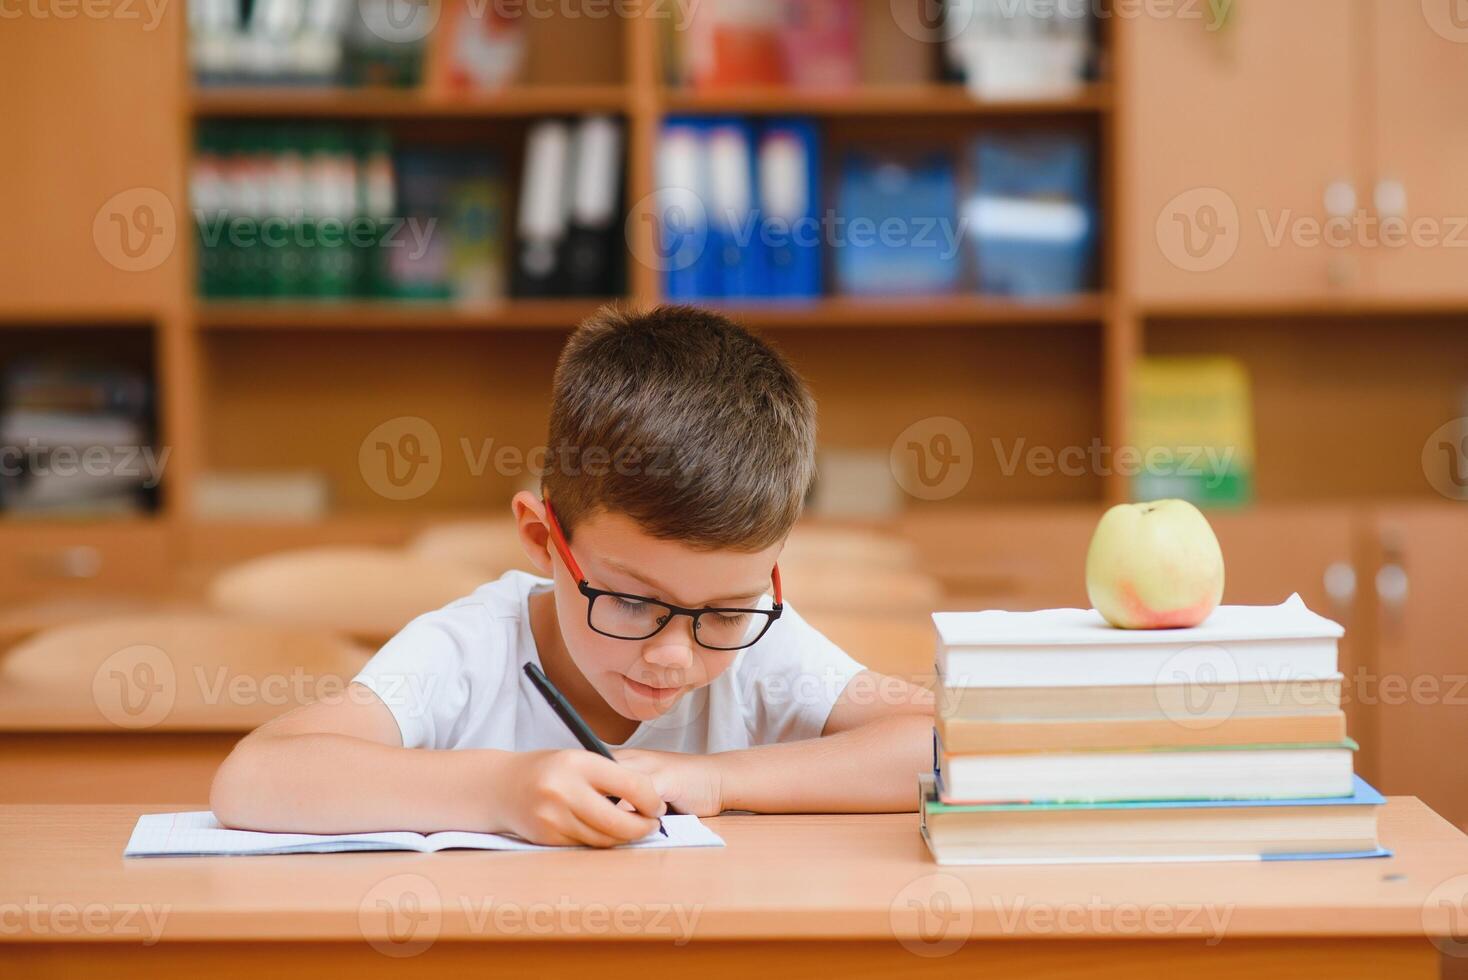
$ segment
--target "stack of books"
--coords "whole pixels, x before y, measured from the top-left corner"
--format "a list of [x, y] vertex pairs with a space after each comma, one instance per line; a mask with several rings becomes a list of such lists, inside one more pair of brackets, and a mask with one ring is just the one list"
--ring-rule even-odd
[[73, 518], [129, 516], [153, 509], [168, 453], [153, 446], [153, 388], [142, 372], [122, 367], [107, 367], [63, 358], [21, 359], [0, 373], [0, 460], [0, 509], [3, 513]]
[[1352, 772], [1355, 743], [1346, 736], [1336, 649], [1343, 630], [1293, 597], [1276, 607], [1221, 606], [1198, 628], [1133, 632], [1110, 627], [1095, 610], [935, 613], [940, 699], [935, 728], [934, 774], [921, 782], [922, 831], [939, 863], [1052, 863], [1078, 861], [1225, 860], [1379, 856], [1375, 808], [1383, 798]]

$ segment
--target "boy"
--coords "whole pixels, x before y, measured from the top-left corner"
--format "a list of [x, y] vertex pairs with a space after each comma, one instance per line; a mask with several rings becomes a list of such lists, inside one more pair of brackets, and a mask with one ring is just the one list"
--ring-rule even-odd
[[[537, 843], [611, 846], [654, 831], [667, 803], [698, 816], [734, 809], [774, 812], [893, 811], [913, 808], [916, 774], [930, 765], [932, 699], [928, 692], [866, 671], [781, 601], [777, 560], [814, 475], [815, 405], [804, 383], [775, 350], [719, 315], [687, 307], [661, 307], [640, 315], [602, 309], [570, 337], [555, 372], [549, 446], [541, 496], [521, 491], [511, 503], [522, 545], [543, 578], [513, 571], [463, 599], [414, 620], [374, 656], [340, 698], [304, 706], [265, 725], [241, 741], [215, 775], [210, 806], [227, 826], [261, 830], [332, 833], [390, 829], [510, 832]], [[616, 756], [616, 763], [584, 750], [522, 675], [527, 662], [537, 663]]]

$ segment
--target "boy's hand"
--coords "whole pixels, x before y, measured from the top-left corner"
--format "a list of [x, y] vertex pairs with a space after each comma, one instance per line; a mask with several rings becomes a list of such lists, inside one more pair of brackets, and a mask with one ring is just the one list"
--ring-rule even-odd
[[[506, 766], [500, 785], [508, 790], [502, 820], [508, 830], [533, 843], [553, 845], [584, 844], [605, 848], [639, 839], [655, 831], [665, 807], [649, 776], [581, 749], [513, 753]], [[636, 807], [636, 813], [610, 802], [607, 796], [615, 796]]]
[[716, 815], [722, 811], [722, 777], [716, 756], [695, 755], [679, 753], [629, 749], [614, 752], [617, 761], [625, 767], [649, 775], [658, 797], [682, 812], [702, 817]]

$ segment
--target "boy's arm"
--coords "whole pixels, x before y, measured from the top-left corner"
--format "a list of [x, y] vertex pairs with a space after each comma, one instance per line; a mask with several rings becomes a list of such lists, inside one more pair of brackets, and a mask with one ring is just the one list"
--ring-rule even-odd
[[932, 767], [932, 692], [896, 678], [865, 671], [848, 682], [830, 714], [821, 737], [702, 756], [636, 751], [617, 752], [618, 761], [651, 774], [655, 785], [664, 798], [688, 812], [709, 815], [728, 808], [764, 812], [903, 812], [915, 809], [917, 774]]
[[[242, 740], [216, 772], [209, 803], [217, 818], [227, 826], [267, 831], [342, 833], [390, 830], [511, 832], [539, 843], [586, 843], [601, 847], [642, 837], [657, 827], [654, 817], [663, 807], [648, 778], [586, 751], [514, 752], [491, 750], [403, 749], [397, 723], [388, 707], [366, 687], [352, 683], [343, 696], [306, 705], [268, 723]], [[633, 813], [608, 803], [611, 794], [635, 804], [641, 813]]]

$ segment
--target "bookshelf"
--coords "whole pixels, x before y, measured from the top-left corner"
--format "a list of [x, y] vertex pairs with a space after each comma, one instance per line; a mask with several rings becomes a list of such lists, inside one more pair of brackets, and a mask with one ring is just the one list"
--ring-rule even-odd
[[493, 304], [475, 305], [429, 302], [354, 300], [338, 302], [326, 301], [238, 301], [216, 300], [200, 304], [194, 319], [200, 331], [264, 331], [279, 330], [324, 331], [383, 330], [422, 331], [445, 330], [568, 330], [606, 302], [617, 302], [616, 296], [604, 299], [528, 300], [507, 300]]
[[[957, 415], [974, 433], [983, 469], [953, 500], [910, 507], [1097, 506], [1126, 498], [1126, 480], [1096, 473], [1072, 480], [1000, 472], [988, 441], [1045, 445], [1125, 444], [1133, 362], [1142, 353], [1230, 353], [1256, 374], [1261, 451], [1260, 504], [1433, 497], [1393, 437], [1397, 427], [1417, 429], [1456, 405], [1458, 334], [1468, 299], [1436, 289], [1410, 294], [1313, 287], [1307, 292], [1253, 291], [1175, 272], [1159, 287], [1150, 224], [1157, 206], [1150, 176], [1195, 166], [1190, 139], [1229, 161], [1216, 147], [1234, 138], [1188, 130], [1213, 125], [1204, 106], [1182, 113], [1179, 90], [1209, 91], [1228, 60], [1193, 62], [1174, 51], [1182, 27], [1118, 17], [1102, 21], [1099, 78], [1071, 97], [995, 103], [975, 100], [960, 86], [937, 82], [936, 47], [915, 42], [895, 25], [888, 2], [862, 4], [862, 37], [873, 39], [858, 88], [827, 92], [751, 86], [703, 93], [665, 86], [659, 26], [647, 17], [542, 17], [531, 23], [523, 81], [503, 91], [458, 99], [412, 90], [199, 87], [189, 78], [183, 8], [166, 10], [160, 26], [140, 42], [100, 28], [67, 33], [38, 22], [11, 34], [35, 62], [56, 65], [15, 95], [17, 121], [62, 146], [61, 130], [78, 134], [67, 154], [35, 157], [16, 185], [57, 191], [10, 193], [4, 201], [30, 238], [4, 252], [15, 285], [0, 303], [0, 332], [151, 331], [152, 362], [160, 393], [159, 437], [173, 450], [158, 512], [139, 523], [192, 555], [208, 534], [189, 503], [197, 473], [215, 468], [267, 469], [322, 464], [340, 490], [330, 526], [360, 535], [498, 507], [515, 482], [458, 475], [417, 501], [375, 500], [354, 470], [357, 444], [383, 418], [431, 411], [450, 440], [463, 436], [539, 444], [551, 365], [562, 336], [600, 301], [512, 299], [476, 306], [426, 302], [213, 299], [195, 296], [193, 230], [183, 221], [170, 260], [148, 273], [123, 273], [101, 257], [89, 231], [98, 202], [126, 187], [156, 187], [185, 215], [187, 169], [198, 128], [218, 122], [383, 125], [396, 132], [501, 146], [512, 171], [529, 121], [544, 116], [611, 112], [626, 124], [628, 202], [652, 192], [654, 143], [663, 118], [676, 114], [813, 117], [836, 148], [876, 136], [950, 146], [986, 129], [1064, 126], [1094, 138], [1103, 233], [1096, 291], [1058, 301], [1027, 303], [979, 295], [716, 304], [788, 349], [818, 389], [826, 447], [884, 451], [907, 424], [929, 415]], [[1382, 476], [1325, 481], [1320, 471], [1355, 438], [1384, 462]], [[657, 271], [632, 261], [624, 302], [649, 303], [661, 298]], [[1236, 48], [1255, 43], [1255, 32], [1298, 33], [1307, 15], [1273, 14], [1229, 39]], [[101, 87], [63, 72], [80, 57], [113, 82]], [[86, 524], [41, 522], [27, 533], [70, 539]], [[1326, 330], [1339, 339], [1312, 376], [1311, 344]], [[1158, 87], [1162, 70], [1194, 72], [1196, 84]], [[1273, 98], [1288, 102], [1292, 78], [1270, 76]], [[1405, 344], [1395, 358], [1380, 357], [1386, 336]], [[648, 245], [651, 228], [633, 226], [634, 245]]]
[[413, 90], [336, 89], [323, 91], [280, 89], [200, 89], [191, 95], [192, 114], [195, 119], [327, 119], [336, 120], [441, 119], [491, 120], [498, 118], [603, 112], [620, 113], [627, 109], [630, 93], [622, 85], [524, 85], [491, 94], [434, 98]]
[[851, 91], [793, 91], [776, 87], [749, 87], [708, 92], [662, 91], [659, 98], [665, 110], [695, 114], [788, 115], [878, 117], [895, 116], [981, 118], [1076, 115], [1102, 113], [1110, 108], [1110, 88], [1103, 84], [1090, 84], [1077, 96], [1049, 99], [988, 102], [977, 100], [960, 85], [934, 83], [909, 85], [874, 85]]

